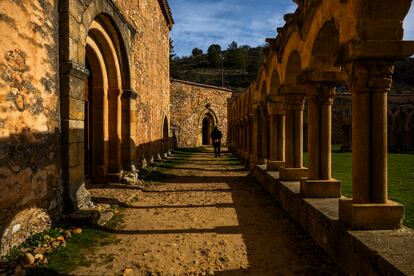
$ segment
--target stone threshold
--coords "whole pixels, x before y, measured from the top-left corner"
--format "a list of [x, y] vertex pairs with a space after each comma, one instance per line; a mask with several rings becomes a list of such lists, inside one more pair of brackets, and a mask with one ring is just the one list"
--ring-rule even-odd
[[256, 166], [252, 173], [256, 179], [272, 196], [291, 217], [319, 244], [346, 273], [357, 275], [414, 275], [414, 230], [406, 227], [397, 230], [373, 231], [359, 231], [346, 229], [338, 220], [338, 199], [320, 199], [302, 198], [300, 194], [300, 181], [279, 181], [279, 172], [275, 171], [267, 172], [265, 166]]

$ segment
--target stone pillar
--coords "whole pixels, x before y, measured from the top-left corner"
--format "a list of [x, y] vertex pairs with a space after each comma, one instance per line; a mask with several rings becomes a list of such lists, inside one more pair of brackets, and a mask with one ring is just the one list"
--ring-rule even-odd
[[121, 99], [122, 90], [118, 88], [109, 88], [108, 91], [109, 115], [108, 113], [109, 125], [109, 163], [108, 174], [114, 181], [119, 178], [122, 171], [122, 163], [121, 152], [122, 154], [121, 145], [121, 125], [122, 123], [121, 118], [122, 114]]
[[256, 108], [254, 106], [253, 110], [254, 114], [251, 115], [252, 124], [251, 133], [251, 142], [252, 152], [250, 158], [250, 171], [253, 171], [258, 161], [258, 122], [259, 118], [258, 116], [258, 112], [256, 112]]
[[65, 203], [66, 211], [70, 212], [75, 210], [92, 206], [90, 194], [85, 187], [85, 181], [84, 150], [85, 146], [84, 135], [85, 125], [84, 127], [85, 87], [85, 81], [89, 74], [88, 70], [81, 65], [74, 62], [60, 62], [60, 80], [61, 102], [62, 141], [62, 172], [64, 185]]
[[250, 153], [250, 137], [249, 132], [250, 134], [249, 125], [249, 116], [247, 115], [245, 116], [244, 117], [244, 127], [245, 145], [245, 164], [247, 164], [249, 163]]
[[346, 81], [346, 77], [345, 73], [332, 71], [328, 72], [313, 72], [309, 71], [302, 74], [301, 79], [306, 83], [308, 102], [308, 124], [309, 128], [308, 139], [309, 165], [308, 178], [301, 181], [300, 191], [303, 197], [322, 198], [337, 198], [341, 197], [341, 183], [331, 177], [331, 151], [332, 129], [332, 107], [335, 94], [336, 86]]
[[254, 145], [257, 145], [257, 139], [255, 142], [254, 131], [254, 124], [255, 118], [254, 114], [250, 114], [248, 115], [249, 131], [248, 135], [249, 137], [249, 158], [248, 167], [250, 167], [250, 164], [258, 162], [257, 161], [257, 156], [255, 156], [255, 149]]
[[[136, 114], [137, 108], [136, 106], [137, 92], [130, 90], [124, 90], [122, 96], [122, 165], [125, 170], [130, 170], [132, 165], [136, 158], [136, 145], [134, 141], [137, 130], [137, 123]], [[169, 150], [169, 145], [167, 149]]]
[[269, 135], [269, 159], [267, 163], [267, 169], [271, 171], [278, 170], [284, 166], [285, 162], [284, 158], [285, 144], [284, 129], [285, 119], [283, 103], [283, 97], [275, 95], [268, 95], [266, 98], [267, 104], [267, 108], [269, 116], [269, 127], [268, 131]]
[[280, 170], [280, 179], [288, 181], [300, 180], [301, 179], [307, 177], [308, 169], [303, 167], [303, 114], [305, 98], [304, 88], [300, 86], [282, 86], [282, 92], [285, 96], [286, 108], [286, 157], [285, 168]]
[[258, 133], [258, 139], [260, 135], [260, 140], [258, 140], [258, 164], [261, 165], [266, 165], [267, 163], [267, 127], [266, 129], [267, 122], [267, 118], [264, 105], [260, 105], [258, 109], [258, 131], [260, 134]]
[[349, 85], [352, 95], [352, 159], [352, 179], [353, 199], [339, 200], [339, 220], [350, 227], [360, 229], [391, 229], [400, 227], [404, 214], [404, 208], [401, 204], [388, 200], [387, 181], [387, 96], [392, 84], [393, 65], [396, 59], [411, 56], [414, 52], [414, 42], [396, 41], [362, 41], [349, 43], [344, 49], [343, 62], [349, 81]]

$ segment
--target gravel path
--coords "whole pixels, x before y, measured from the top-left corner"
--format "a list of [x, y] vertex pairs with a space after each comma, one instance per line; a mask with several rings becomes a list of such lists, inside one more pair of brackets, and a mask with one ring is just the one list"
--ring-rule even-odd
[[[72, 273], [79, 275], [107, 275], [122, 274], [125, 268], [130, 268], [131, 275], [317, 275], [340, 275], [339, 270], [326, 254], [298, 227], [289, 218], [256, 183], [231, 155], [226, 152], [221, 158], [215, 158], [210, 148], [205, 152], [179, 151], [161, 167], [162, 174], [148, 184], [146, 189], [140, 192], [134, 189], [95, 189], [91, 191], [97, 200], [120, 201], [126, 207], [120, 212], [124, 215], [125, 223], [121, 229], [113, 232], [120, 242], [98, 248], [86, 257], [94, 262], [90, 267], [80, 267]], [[139, 198], [135, 201], [128, 201], [132, 197]]]

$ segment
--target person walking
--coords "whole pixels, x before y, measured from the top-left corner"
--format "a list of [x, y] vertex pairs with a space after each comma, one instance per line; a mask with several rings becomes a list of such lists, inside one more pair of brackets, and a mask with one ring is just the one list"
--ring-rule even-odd
[[221, 145], [222, 133], [219, 129], [218, 131], [218, 127], [214, 127], [214, 129], [211, 133], [211, 136], [213, 143], [215, 157], [219, 157], [220, 155]]

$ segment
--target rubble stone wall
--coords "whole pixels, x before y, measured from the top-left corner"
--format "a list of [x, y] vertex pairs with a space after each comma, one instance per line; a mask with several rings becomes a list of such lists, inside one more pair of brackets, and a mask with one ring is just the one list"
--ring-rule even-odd
[[2, 255], [14, 245], [22, 242], [32, 233], [44, 230], [50, 225], [51, 219], [61, 213], [63, 206], [60, 153], [60, 111], [58, 76], [58, 12], [57, 1], [49, 0], [23, 1], [0, 1], [0, 133], [0, 239], [0, 255]]
[[207, 111], [213, 113], [217, 118], [217, 125], [223, 134], [222, 140], [224, 144], [227, 140], [227, 99], [231, 98], [233, 91], [217, 87], [204, 85], [178, 80], [171, 80], [171, 124], [175, 134], [172, 139], [177, 141], [177, 147], [192, 147], [202, 145], [201, 137], [202, 121]]
[[[75, 138], [83, 139], [83, 126], [84, 106], [80, 101], [66, 110], [62, 109], [61, 98], [64, 93], [59, 72], [63, 68], [59, 62], [66, 61], [80, 65], [81, 70], [85, 60], [85, 46], [81, 41], [71, 37], [59, 37], [62, 27], [81, 36], [88, 32], [85, 18], [100, 10], [109, 16], [115, 14], [133, 28], [122, 33], [131, 55], [128, 63], [131, 70], [132, 88], [138, 95], [135, 106], [131, 108], [135, 113], [138, 122], [133, 134], [138, 164], [144, 159], [151, 159], [163, 150], [163, 128], [164, 120], [170, 121], [169, 34], [171, 25], [159, 0], [101, 0], [81, 1], [73, 0], [34, 0], [30, 1], [12, 0], [0, 1], [0, 194], [0, 258], [12, 247], [22, 242], [31, 234], [45, 230], [63, 213], [67, 198], [65, 179], [71, 179], [78, 176], [83, 180], [83, 143], [79, 143], [80, 147], [70, 150], [78, 152], [80, 163], [78, 171], [71, 171], [69, 177], [65, 171], [64, 160], [69, 153], [63, 151], [64, 140]], [[65, 115], [79, 118], [78, 131], [64, 137], [62, 118], [62, 112], [71, 113]], [[81, 95], [84, 90], [84, 81], [72, 77], [79, 82], [69, 84]], [[70, 14], [62, 12], [63, 7], [70, 10]]]
[[115, 2], [127, 20], [137, 27], [137, 33], [132, 47], [134, 72], [133, 73], [136, 83], [135, 89], [138, 93], [137, 104], [137, 125], [136, 138], [137, 152], [140, 163], [144, 158], [147, 162], [156, 157], [161, 150], [161, 143], [163, 132], [163, 125], [165, 116], [169, 122], [170, 114], [170, 102], [169, 53], [169, 26], [168, 26], [158, 0], [121, 0]]

